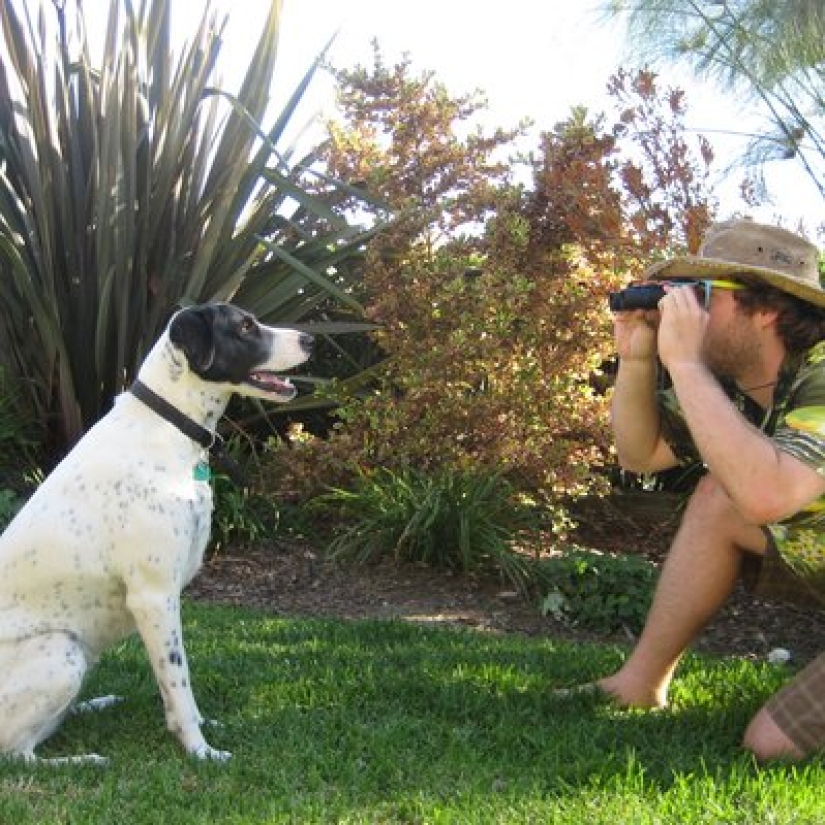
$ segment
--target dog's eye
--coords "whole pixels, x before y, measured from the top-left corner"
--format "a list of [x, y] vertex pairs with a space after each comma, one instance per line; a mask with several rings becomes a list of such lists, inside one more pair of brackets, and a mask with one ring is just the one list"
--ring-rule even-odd
[[244, 335], [250, 335], [255, 333], [257, 329], [257, 324], [253, 319], [249, 318], [244, 318], [241, 322], [239, 326], [240, 332]]

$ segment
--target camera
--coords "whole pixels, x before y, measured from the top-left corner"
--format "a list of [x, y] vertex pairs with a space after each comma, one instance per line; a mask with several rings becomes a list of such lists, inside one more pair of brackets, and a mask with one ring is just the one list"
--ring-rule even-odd
[[641, 309], [648, 310], [657, 308], [659, 300], [666, 294], [662, 285], [658, 283], [644, 283], [629, 286], [619, 291], [609, 293], [608, 298], [610, 310], [614, 312], [620, 312]]

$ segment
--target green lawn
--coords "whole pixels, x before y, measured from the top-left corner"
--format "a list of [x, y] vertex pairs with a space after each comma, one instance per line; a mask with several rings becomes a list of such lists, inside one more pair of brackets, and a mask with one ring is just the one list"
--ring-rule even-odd
[[545, 823], [632, 825], [639, 823], [772, 823], [821, 823], [825, 821], [825, 770], [822, 763], [759, 770], [737, 745], [748, 718], [787, 674], [766, 664], [691, 657], [684, 664], [668, 713], [622, 712], [581, 699], [566, 702], [550, 696], [548, 688], [587, 680], [617, 665], [619, 649], [416, 626], [400, 622], [294, 621], [247, 611], [187, 604], [185, 618], [196, 693], [203, 711], [222, 723], [207, 734], [212, 745], [234, 752], [229, 764], [198, 763], [185, 757], [164, 728], [157, 690], [140, 646], [132, 641], [105, 658], [85, 693], [120, 693], [127, 701], [101, 713], [71, 718], [41, 752], [44, 756], [97, 752], [112, 758], [110, 767], [38, 767], [0, 761], [0, 821], [3, 825], [217, 823]]

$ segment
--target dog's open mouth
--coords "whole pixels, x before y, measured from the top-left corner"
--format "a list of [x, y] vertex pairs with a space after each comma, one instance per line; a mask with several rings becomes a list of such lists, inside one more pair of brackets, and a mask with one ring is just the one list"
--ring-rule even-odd
[[262, 370], [258, 370], [250, 373], [246, 379], [246, 383], [266, 393], [275, 395], [291, 397], [295, 395], [296, 391], [295, 387], [292, 382], [269, 371]]

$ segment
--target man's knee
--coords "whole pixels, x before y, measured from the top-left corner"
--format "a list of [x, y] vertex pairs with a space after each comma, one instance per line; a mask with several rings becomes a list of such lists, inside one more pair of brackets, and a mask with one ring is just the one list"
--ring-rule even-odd
[[770, 762], [776, 760], [787, 760], [798, 761], [804, 758], [807, 754], [798, 747], [779, 727], [766, 709], [762, 708], [753, 719], [746, 730], [743, 740], [743, 747], [751, 752], [760, 763]]
[[715, 514], [725, 515], [734, 510], [734, 506], [729, 496], [713, 475], [707, 474], [700, 478], [691, 495], [689, 503], [690, 508], [699, 510], [705, 518]]
[[741, 551], [747, 551], [763, 555], [767, 549], [767, 537], [762, 527], [746, 521], [725, 490], [711, 474], [702, 477], [697, 484], [691, 496], [682, 521], [683, 526], [715, 541], [719, 540]]

